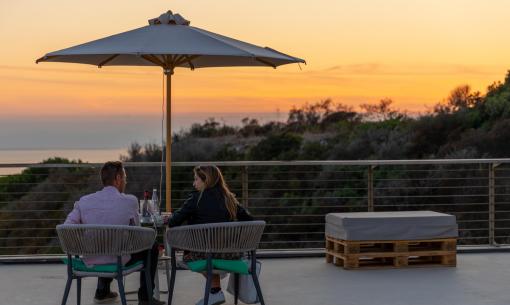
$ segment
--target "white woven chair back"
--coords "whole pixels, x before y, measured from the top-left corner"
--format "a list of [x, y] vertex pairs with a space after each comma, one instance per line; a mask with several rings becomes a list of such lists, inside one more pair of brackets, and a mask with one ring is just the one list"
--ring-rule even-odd
[[166, 237], [168, 244], [172, 247], [183, 250], [187, 250], [196, 252], [215, 253], [229, 253], [242, 252], [254, 250], [258, 247], [265, 225], [265, 221], [248, 221], [244, 222], [232, 222], [182, 226], [171, 228], [167, 230]]
[[66, 253], [72, 255], [101, 255], [116, 256], [125, 255], [142, 251], [151, 248], [156, 238], [156, 232], [152, 229], [132, 226], [110, 225], [93, 225], [69, 224], [67, 225], [58, 225], [56, 228], [62, 249]]

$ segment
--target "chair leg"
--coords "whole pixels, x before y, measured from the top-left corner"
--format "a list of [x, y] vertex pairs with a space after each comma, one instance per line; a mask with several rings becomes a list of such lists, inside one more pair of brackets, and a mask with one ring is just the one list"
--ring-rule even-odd
[[167, 285], [168, 286], [170, 282], [170, 269], [168, 261], [165, 261], [165, 271], [166, 275]]
[[168, 305], [172, 304], [173, 295], [175, 283], [176, 273], [176, 258], [175, 249], [171, 248], [171, 276], [169, 281], [168, 278], [168, 266], [167, 269], [167, 273], [168, 293]]
[[116, 278], [118, 283], [119, 292], [121, 299], [122, 305], [127, 305], [123, 280], [123, 269], [122, 260], [121, 256], [117, 256], [117, 274]]
[[238, 304], [239, 290], [239, 278], [240, 278], [238, 273], [234, 273], [234, 304], [236, 305]]
[[117, 279], [119, 291], [120, 296], [122, 305], [127, 305], [127, 303], [126, 299], [124, 286], [123, 281], [123, 277], [121, 273], [118, 274]]
[[72, 282], [72, 277], [68, 276], [67, 282], [66, 283], [64, 295], [61, 304], [64, 305], [66, 304], [69, 294]]
[[258, 297], [261, 304], [261, 305], [265, 305], [265, 302], [264, 302], [260, 286], [256, 272], [251, 274], [253, 275], [252, 276], [255, 287], [256, 288]]
[[72, 256], [69, 254], [67, 254], [67, 260], [68, 258], [67, 267], [67, 276], [68, 276], [65, 289], [64, 295], [61, 304], [64, 305], [66, 304], [69, 294], [72, 282], [73, 277], [72, 266]]
[[156, 270], [154, 283], [155, 284], [154, 291], [154, 297], [159, 300], [160, 298], [159, 278], [159, 272], [157, 267]]
[[265, 304], [258, 279], [256, 268], [256, 251], [252, 251], [251, 256], [251, 269], [250, 273], [251, 273], [254, 284], [257, 291], [257, 294], [261, 305], [265, 305]]
[[77, 277], [77, 305], [81, 305], [81, 287], [82, 279], [81, 277]]
[[151, 273], [151, 251], [147, 251], [147, 264], [144, 269], [145, 278], [147, 290], [148, 300], [148, 304], [151, 305], [152, 305], [152, 301], [154, 297], [152, 288]]
[[212, 258], [211, 254], [208, 254], [207, 263], [207, 275], [205, 291], [204, 296], [204, 305], [208, 305], [209, 303], [209, 296], [211, 288], [212, 276]]

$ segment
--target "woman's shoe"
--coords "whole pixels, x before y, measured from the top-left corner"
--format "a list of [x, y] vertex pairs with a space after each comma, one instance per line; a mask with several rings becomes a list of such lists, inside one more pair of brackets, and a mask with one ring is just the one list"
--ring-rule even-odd
[[[158, 300], [154, 298], [152, 300], [152, 305], [165, 305], [166, 303], [166, 302]], [[147, 300], [139, 300], [138, 304], [141, 305], [148, 305], [149, 303], [149, 301]]]
[[[225, 303], [225, 297], [222, 290], [218, 292], [213, 294], [214, 293], [209, 293], [209, 296], [208, 305], [217, 305]], [[195, 304], [197, 305], [204, 305], [204, 299], [201, 299], [200, 301]]]

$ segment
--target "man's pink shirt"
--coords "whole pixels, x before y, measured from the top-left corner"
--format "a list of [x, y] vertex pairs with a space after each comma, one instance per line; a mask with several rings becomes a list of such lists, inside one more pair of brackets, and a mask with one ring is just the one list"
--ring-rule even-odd
[[[66, 218], [65, 224], [94, 224], [117, 225], [128, 225], [132, 224], [139, 225], [138, 201], [136, 197], [132, 195], [121, 193], [114, 186], [107, 186], [95, 193], [83, 196], [74, 204], [74, 208]], [[116, 257], [112, 256], [90, 256], [82, 258], [87, 265], [109, 264], [116, 263]], [[130, 256], [122, 256], [123, 265], [129, 261]]]

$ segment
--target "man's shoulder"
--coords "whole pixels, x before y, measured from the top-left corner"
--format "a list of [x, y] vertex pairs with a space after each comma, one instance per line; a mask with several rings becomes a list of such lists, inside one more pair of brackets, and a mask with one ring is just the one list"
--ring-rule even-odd
[[130, 209], [138, 210], [139, 206], [137, 197], [131, 194], [127, 194], [121, 193], [119, 195], [119, 200], [125, 204], [125, 205], [130, 207]]
[[138, 203], [138, 201], [137, 197], [131, 194], [120, 193], [120, 198], [127, 201]]
[[96, 192], [84, 195], [77, 201], [79, 202], [84, 202], [92, 200], [98, 197], [99, 195], [99, 191]]
[[121, 193], [116, 193], [108, 192], [103, 189], [93, 193], [82, 196], [77, 203], [96, 202], [108, 200], [107, 201], [114, 199], [112, 200], [118, 200], [126, 202], [130, 202], [134, 204], [138, 204], [138, 200], [134, 195]]

